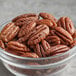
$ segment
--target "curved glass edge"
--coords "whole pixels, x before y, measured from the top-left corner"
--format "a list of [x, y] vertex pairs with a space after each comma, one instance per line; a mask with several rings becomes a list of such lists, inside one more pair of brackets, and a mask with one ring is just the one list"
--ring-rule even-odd
[[24, 65], [18, 64], [16, 64], [6, 60], [2, 58], [0, 59], [3, 61], [8, 64], [6, 65], [9, 65], [10, 63], [11, 66], [20, 68], [27, 69], [47, 69], [52, 68], [66, 64], [66, 62], [68, 62], [71, 58], [75, 56], [76, 54], [72, 54], [74, 55], [70, 56], [67, 58], [55, 63], [53, 63], [42, 65], [26, 65], [22, 64]]
[[[8, 55], [9, 56], [18, 58], [22, 59], [31, 60], [42, 60], [54, 58], [65, 55], [66, 54], [67, 54], [76, 49], [76, 46], [74, 47], [68, 51], [60, 54], [60, 55], [53, 56], [41, 58], [31, 58], [18, 56], [13, 54], [9, 53], [1, 48], [0, 49], [1, 53], [2, 51], [3, 53]], [[1, 24], [3, 25], [0, 25], [2, 27], [6, 25], [8, 23], [12, 21], [9, 21], [11, 20], [7, 21], [3, 23]], [[1, 30], [3, 28], [0, 28], [0, 32]]]

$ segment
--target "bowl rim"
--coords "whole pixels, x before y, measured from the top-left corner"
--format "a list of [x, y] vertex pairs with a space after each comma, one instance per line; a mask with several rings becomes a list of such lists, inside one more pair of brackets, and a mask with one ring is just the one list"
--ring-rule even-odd
[[[8, 55], [9, 56], [22, 59], [31, 60], [42, 60], [54, 58], [62, 56], [66, 54], [67, 54], [72, 51], [72, 49], [76, 49], [76, 46], [74, 47], [73, 48], [63, 53], [61, 53], [58, 55], [48, 57], [38, 58], [32, 58], [19, 56], [12, 54], [8, 52], [1, 48], [0, 49], [1, 52]], [[1, 28], [0, 29], [0, 33], [1, 31], [1, 30], [7, 23], [11, 22], [11, 20], [9, 20], [5, 22], [0, 25]]]
[[[72, 54], [74, 55], [71, 55], [64, 59], [54, 63], [45, 64], [41, 65], [27, 65], [23, 64], [23, 65], [15, 63], [9, 61], [4, 59], [5, 58], [0, 57], [2, 58], [0, 59], [6, 63], [9, 63], [10, 65], [15, 66], [20, 68], [24, 68], [25, 70], [25, 68], [30, 69], [46, 69], [51, 67], [52, 69], [54, 67], [63, 65], [64, 63], [69, 61], [71, 59], [76, 55], [76, 53]], [[43, 58], [30, 58], [17, 56], [7, 52], [2, 50], [2, 52], [5, 52], [7, 54], [8, 53], [8, 55], [15, 56], [17, 58], [25, 59], [30, 60], [40, 60], [53, 58], [61, 56], [60, 55], [51, 57]], [[62, 55], [67, 54], [69, 52], [74, 50], [75, 52], [76, 47], [74, 47], [74, 48], [69, 51], [68, 51], [63, 54]]]

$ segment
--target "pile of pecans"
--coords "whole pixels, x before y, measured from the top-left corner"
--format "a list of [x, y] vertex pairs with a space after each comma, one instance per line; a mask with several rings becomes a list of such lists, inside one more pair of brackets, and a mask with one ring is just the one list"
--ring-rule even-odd
[[38, 14], [40, 15], [38, 15], [34, 13], [25, 14], [18, 16], [15, 18], [3, 28], [0, 34], [0, 47], [6, 51], [13, 54], [20, 56], [27, 57], [35, 58], [46, 57], [57, 55], [63, 53], [67, 51], [76, 45], [76, 39], [75, 41], [76, 35], [76, 31], [73, 23], [69, 17], [61, 17], [58, 21], [53, 15], [46, 13], [42, 13], [44, 12], [40, 13]]

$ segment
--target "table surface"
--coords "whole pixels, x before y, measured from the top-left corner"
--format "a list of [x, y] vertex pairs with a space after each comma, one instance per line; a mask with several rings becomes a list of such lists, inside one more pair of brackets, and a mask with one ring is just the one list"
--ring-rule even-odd
[[[24, 13], [32, 12], [36, 13], [43, 12], [48, 12], [53, 14], [58, 18], [62, 16], [69, 16], [73, 21], [75, 24], [76, 15], [75, 17], [76, 13], [76, 0], [62, 0], [64, 1], [60, 0], [0, 0], [0, 24], [6, 21], [7, 20], [9, 20], [18, 15]], [[76, 58], [75, 56], [70, 64], [70, 67], [61, 74], [60, 76], [67, 76], [65, 75], [70, 76], [76, 76]], [[4, 67], [2, 63], [0, 63], [0, 76], [15, 76], [13, 75]]]

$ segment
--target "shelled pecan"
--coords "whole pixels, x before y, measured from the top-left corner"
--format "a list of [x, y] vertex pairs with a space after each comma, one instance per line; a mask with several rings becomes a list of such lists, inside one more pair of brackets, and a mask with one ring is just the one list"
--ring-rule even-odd
[[72, 35], [73, 35], [75, 30], [74, 25], [72, 21], [69, 17], [61, 17], [58, 21], [58, 23], [57, 21], [58, 26], [63, 28], [67, 31]]
[[37, 18], [35, 17], [28, 17], [26, 18], [22, 18], [18, 19], [15, 23], [15, 25], [20, 26], [20, 27], [25, 26], [32, 22], [36, 22], [37, 20]]
[[31, 45], [36, 44], [40, 42], [42, 42], [40, 41], [46, 38], [46, 37], [49, 33], [49, 29], [47, 25], [40, 25], [36, 27], [33, 31], [28, 41], [28, 45]]
[[2, 29], [1, 34], [1, 38], [4, 42], [8, 42], [14, 38], [18, 33], [19, 31], [19, 27], [17, 26], [13, 23], [9, 23]]
[[46, 42], [47, 40], [49, 42], [51, 46], [59, 45], [61, 42], [59, 37], [57, 36], [47, 36], [46, 38]]
[[54, 31], [53, 29], [50, 33], [52, 34], [50, 35], [55, 35], [59, 37], [61, 39], [61, 43], [67, 45], [71, 45], [69, 44], [73, 43], [73, 39], [71, 35], [65, 30], [61, 27], [56, 27]]
[[43, 12], [42, 12], [38, 14], [40, 15], [38, 16], [40, 16], [44, 19], [54, 19], [52, 20], [57, 21], [57, 19], [51, 14]]
[[45, 24], [46, 25], [50, 27], [51, 28], [53, 28], [57, 26], [56, 22], [54, 20], [50, 19], [51, 20], [47, 19], [41, 19], [37, 21], [37, 25]]
[[13, 19], [12, 18], [12, 22], [16, 22], [18, 19], [30, 17], [36, 17], [38, 20], [39, 16], [34, 13], [26, 13], [28, 14], [23, 14], [18, 16]]
[[30, 51], [29, 47], [28, 49], [27, 46], [23, 44], [16, 41], [10, 41], [9, 43], [8, 41], [7, 47], [14, 50], [21, 51]]
[[36, 23], [34, 22], [30, 22], [29, 24], [22, 26], [22, 27], [19, 32], [18, 37], [21, 37], [25, 35], [29, 34], [29, 31], [30, 33], [32, 29], [33, 30], [36, 25]]
[[55, 45], [57, 46], [52, 46], [50, 50], [49, 50], [47, 54], [54, 55], [54, 54], [63, 53], [69, 50], [70, 48], [68, 46], [64, 45]]
[[49, 27], [46, 25], [40, 25], [36, 27], [26, 35], [18, 39], [18, 42], [23, 42], [27, 40], [28, 38], [28, 41], [29, 39], [28, 44], [33, 45], [31, 44], [35, 44], [39, 42], [46, 37], [49, 33]]
[[36, 53], [28, 52], [20, 56], [27, 57], [35, 58], [39, 58], [39, 57]]
[[42, 40], [41, 44], [36, 44], [35, 48], [34, 46], [33, 48], [35, 52], [35, 53], [39, 55], [39, 57], [46, 57], [47, 55], [47, 53], [50, 49], [51, 48], [49, 43], [47, 41], [43, 40]]

